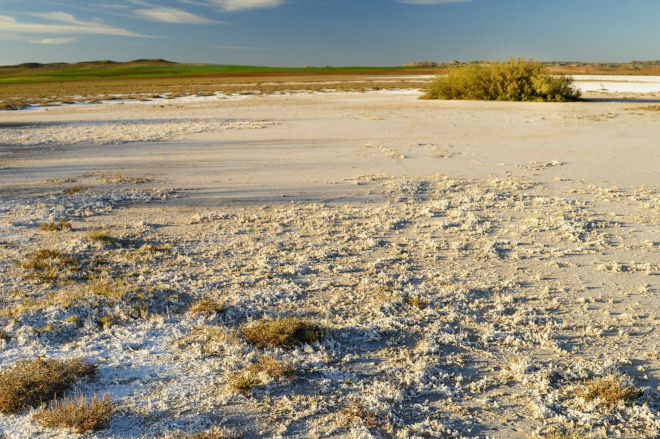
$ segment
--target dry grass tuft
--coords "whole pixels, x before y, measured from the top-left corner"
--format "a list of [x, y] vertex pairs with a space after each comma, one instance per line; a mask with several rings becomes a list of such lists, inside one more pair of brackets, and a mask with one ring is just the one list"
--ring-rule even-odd
[[553, 430], [542, 437], [545, 439], [585, 439], [586, 437], [584, 434], [575, 432], [570, 432], [559, 430]]
[[96, 295], [108, 298], [114, 301], [121, 299], [125, 295], [132, 292], [138, 291], [140, 288], [133, 285], [122, 279], [115, 279], [105, 276], [104, 276], [90, 280], [88, 284], [88, 291]]
[[260, 373], [264, 373], [272, 378], [285, 378], [290, 377], [294, 374], [295, 370], [292, 366], [284, 362], [282, 362], [271, 356], [260, 356], [257, 363], [252, 364], [248, 369], [248, 371], [255, 374]]
[[48, 428], [71, 428], [78, 433], [101, 430], [107, 427], [114, 412], [114, 405], [110, 396], [105, 393], [101, 399], [96, 394], [89, 400], [82, 395], [71, 398], [67, 398], [53, 401], [49, 407], [43, 406], [40, 411], [34, 415], [35, 420], [42, 426]]
[[16, 262], [27, 272], [24, 278], [37, 280], [44, 283], [57, 281], [63, 274], [80, 270], [80, 263], [75, 257], [66, 255], [58, 250], [41, 249], [27, 254], [23, 260]]
[[239, 439], [243, 438], [243, 434], [238, 432], [228, 431], [224, 429], [218, 428], [214, 428], [214, 429], [204, 432], [183, 435], [179, 434], [168, 437], [167, 439]]
[[243, 335], [249, 343], [259, 348], [270, 347], [276, 347], [293, 348], [295, 345], [313, 343], [323, 338], [323, 332], [320, 327], [312, 323], [296, 318], [284, 318], [275, 320], [264, 320], [249, 326], [243, 326], [242, 331]]
[[429, 305], [429, 301], [420, 297], [416, 296], [407, 296], [404, 300], [406, 304], [420, 309], [424, 309], [425, 307]]
[[641, 396], [642, 390], [627, 384], [620, 376], [611, 375], [606, 377], [596, 378], [582, 385], [576, 390], [575, 395], [587, 401], [600, 401], [601, 405], [605, 410], [610, 411], [621, 402], [628, 403], [637, 397]]
[[114, 319], [110, 316], [106, 315], [102, 317], [101, 317], [98, 322], [99, 326], [105, 329], [108, 329], [115, 325]]
[[10, 306], [0, 307], [0, 316], [15, 318], [28, 311], [36, 311], [54, 307], [66, 309], [84, 303], [95, 308], [101, 306], [101, 298], [106, 299], [109, 304], [114, 304], [127, 294], [140, 292], [141, 288], [122, 279], [115, 279], [105, 276], [92, 278], [88, 283], [66, 288], [61, 288], [49, 293], [33, 297], [26, 297]]
[[75, 187], [64, 189], [62, 192], [65, 194], [70, 195], [79, 193], [87, 189], [81, 186], [73, 186]]
[[57, 222], [53, 222], [41, 224], [39, 227], [42, 231], [53, 231], [72, 230], [72, 224], [63, 220], [62, 218]]
[[260, 384], [260, 381], [255, 377], [253, 377], [247, 374], [242, 374], [236, 373], [228, 376], [228, 384], [232, 391], [239, 393], [249, 393], [254, 386]]
[[206, 298], [201, 298], [193, 303], [188, 311], [192, 314], [219, 314], [224, 312], [228, 309], [225, 303], [219, 303], [210, 299]]
[[113, 177], [102, 176], [102, 180], [104, 184], [143, 184], [152, 181], [152, 178], [146, 177], [130, 177], [124, 176], [120, 174], [117, 174]]
[[78, 359], [64, 361], [39, 358], [29, 361], [20, 361], [15, 366], [0, 372], [0, 413], [10, 414], [19, 412], [29, 407], [34, 407], [51, 400], [69, 390], [78, 380], [91, 377], [96, 374], [97, 367]]
[[378, 418], [376, 413], [368, 409], [361, 403], [353, 401], [351, 405], [340, 412], [341, 418], [340, 422], [344, 425], [350, 425], [359, 422], [371, 427], [376, 426], [378, 421]]
[[171, 248], [166, 245], [162, 245], [146, 244], [139, 248], [138, 253], [145, 254], [168, 254], [171, 252]]
[[182, 348], [186, 348], [195, 347], [199, 349], [204, 357], [208, 357], [222, 354], [226, 349], [225, 344], [234, 345], [242, 344], [242, 340], [237, 332], [229, 330], [224, 327], [211, 325], [192, 329], [189, 334], [174, 342], [177, 347]]
[[632, 110], [651, 111], [660, 111], [660, 105], [650, 105], [648, 106], [643, 106], [631, 108], [627, 108], [627, 110]]
[[105, 246], [109, 246], [115, 244], [117, 240], [109, 231], [103, 230], [97, 230], [89, 233], [88, 238], [90, 241], [100, 243]]

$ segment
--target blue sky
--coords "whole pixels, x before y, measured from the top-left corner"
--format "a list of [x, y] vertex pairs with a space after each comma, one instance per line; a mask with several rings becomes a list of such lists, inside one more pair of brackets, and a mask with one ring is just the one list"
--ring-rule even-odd
[[533, 57], [540, 60], [568, 60], [625, 62], [633, 60], [660, 59], [659, 0], [290, 0], [0, 0], [0, 66], [28, 62], [70, 62], [106, 59], [121, 61], [142, 58], [163, 58], [174, 61], [284, 66], [325, 65], [398, 65], [408, 62], [430, 60], [435, 61], [501, 59], [511, 56]]

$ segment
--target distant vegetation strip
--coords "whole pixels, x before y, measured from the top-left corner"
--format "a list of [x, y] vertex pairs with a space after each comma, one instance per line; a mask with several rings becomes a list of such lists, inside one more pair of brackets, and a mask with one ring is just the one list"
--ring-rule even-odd
[[[483, 61], [464, 63], [453, 61], [449, 63], [421, 62], [410, 63], [402, 66], [378, 67], [351, 66], [339, 67], [322, 66], [318, 67], [278, 67], [235, 65], [193, 64], [176, 63], [160, 59], [142, 59], [126, 62], [100, 61], [73, 63], [54, 63], [50, 64], [28, 63], [12, 66], [0, 66], [0, 84], [82, 81], [113, 79], [222, 76], [233, 77], [273, 76], [288, 75], [339, 75], [346, 74], [353, 75], [370, 74], [374, 75], [397, 74], [442, 74], [467, 65], [489, 64]], [[599, 64], [548, 62], [543, 63], [551, 74], [648, 75], [660, 75], [660, 61], [649, 61], [641, 62], [635, 61], [630, 63], [617, 63]]]
[[15, 66], [0, 67], [0, 83], [60, 82], [67, 81], [121, 78], [149, 78], [181, 76], [245, 75], [250, 76], [258, 74], [268, 75], [279, 74], [305, 75], [328, 74], [384, 74], [405, 71], [418, 71], [422, 69], [415, 67], [331, 67], [327, 66], [298, 68], [292, 67], [276, 67], [232, 65], [185, 64], [173, 63], [162, 60], [148, 61], [139, 60], [125, 63], [118, 63], [110, 61], [69, 64], [62, 63], [50, 64], [36, 64], [32, 63]]
[[132, 99], [146, 101], [162, 98], [166, 100], [187, 96], [216, 96], [223, 100], [223, 96], [309, 92], [359, 92], [382, 89], [422, 89], [429, 80], [408, 75], [398, 79], [387, 74], [378, 73], [373, 75], [357, 74], [327, 73], [323, 74], [310, 72], [306, 75], [298, 74], [266, 74], [262, 73], [231, 75], [172, 76], [149, 78], [107, 78], [83, 81], [41, 82], [20, 82], [0, 84], [0, 110], [18, 110], [30, 105], [48, 106], [84, 102], [91, 103], [120, 99]]

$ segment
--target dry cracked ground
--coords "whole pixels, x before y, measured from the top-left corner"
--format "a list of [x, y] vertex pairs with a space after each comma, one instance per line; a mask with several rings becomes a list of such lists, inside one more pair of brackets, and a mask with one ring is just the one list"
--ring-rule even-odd
[[[575, 178], [546, 179], [543, 173], [570, 166], [559, 160], [532, 163], [528, 160], [515, 166], [518, 171], [477, 178], [447, 174], [385, 173], [352, 174], [326, 187], [349, 187], [339, 196], [292, 199], [281, 196], [247, 202], [222, 199], [195, 204], [194, 191], [153, 173], [109, 174], [91, 170], [52, 180], [43, 169], [38, 189], [8, 188], [0, 201], [0, 357], [4, 375], [33, 359], [82, 360], [98, 368], [93, 378], [77, 381], [62, 395], [109, 395], [113, 411], [104, 427], [81, 434], [90, 438], [551, 438], [658, 437], [660, 429], [660, 346], [657, 278], [660, 273], [660, 189], [656, 184], [610, 187]], [[0, 430], [8, 439], [79, 437], [74, 428], [45, 427], [39, 420], [50, 402], [44, 400], [13, 413], [0, 414]], [[356, 149], [398, 166], [408, 159], [398, 148], [358, 139]], [[267, 133], [296, 122], [261, 118], [226, 127]], [[451, 160], [456, 151], [428, 147], [435, 160]], [[21, 167], [7, 155], [3, 176]], [[208, 123], [201, 131], [217, 132], [224, 127]]]

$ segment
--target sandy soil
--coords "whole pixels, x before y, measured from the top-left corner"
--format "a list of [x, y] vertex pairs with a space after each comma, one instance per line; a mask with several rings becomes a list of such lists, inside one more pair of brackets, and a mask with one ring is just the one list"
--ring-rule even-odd
[[[657, 437], [660, 430], [660, 344], [658, 302], [660, 223], [660, 112], [642, 109], [658, 103], [651, 98], [598, 100], [562, 104], [420, 101], [413, 93], [254, 96], [248, 99], [67, 107], [0, 114], [0, 300], [0, 360], [3, 367], [41, 355], [54, 358], [83, 358], [100, 366], [98, 378], [77, 388], [82, 394], [109, 393], [118, 406], [109, 428], [86, 436], [97, 438], [163, 438], [217, 428], [240, 431], [247, 438], [430, 438], [434, 437], [529, 438], [560, 431], [594, 437]], [[302, 317], [326, 329], [324, 340], [290, 349], [252, 347], [240, 334], [241, 326], [262, 318]], [[56, 249], [79, 260], [81, 269], [45, 281], [20, 263], [39, 249]], [[230, 389], [231, 374], [244, 374], [264, 354], [295, 367], [295, 376], [284, 380], [260, 374], [248, 394]], [[76, 438], [72, 432], [39, 428], [29, 412], [0, 416], [0, 431], [12, 438]], [[631, 393], [612, 402], [590, 392], [590, 386], [611, 379]], [[190, 306], [204, 297], [223, 305], [221, 311], [198, 314]], [[49, 233], [38, 226], [61, 219], [71, 222], [73, 229]], [[105, 243], [93, 240], [93, 230], [104, 230], [115, 239]]]

